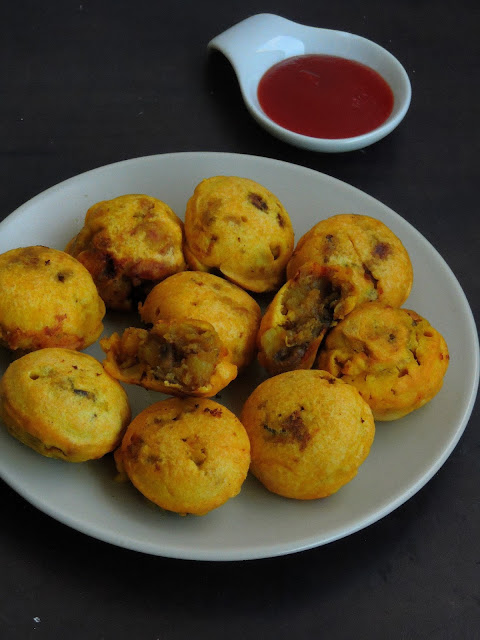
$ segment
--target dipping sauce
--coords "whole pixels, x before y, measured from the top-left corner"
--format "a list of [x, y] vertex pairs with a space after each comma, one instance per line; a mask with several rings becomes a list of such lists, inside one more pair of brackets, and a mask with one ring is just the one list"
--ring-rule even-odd
[[394, 99], [392, 90], [383, 77], [374, 70], [364, 64], [340, 57], [320, 54], [308, 54], [285, 59], [271, 67], [260, 80], [257, 93], [260, 106], [268, 117], [281, 126], [291, 131], [311, 137], [332, 139], [347, 138], [365, 134], [383, 124], [392, 112]]

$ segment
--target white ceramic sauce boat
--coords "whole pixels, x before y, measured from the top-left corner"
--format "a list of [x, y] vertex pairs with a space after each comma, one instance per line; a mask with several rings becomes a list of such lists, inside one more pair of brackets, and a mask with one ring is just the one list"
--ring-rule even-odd
[[[270, 133], [283, 141], [298, 147], [321, 152], [344, 152], [359, 149], [375, 143], [395, 129], [405, 116], [411, 102], [411, 86], [408, 75], [398, 60], [384, 48], [365, 38], [345, 32], [302, 25], [273, 14], [257, 14], [246, 19], [213, 38], [208, 44], [208, 48], [220, 51], [230, 61], [237, 76], [243, 99], [248, 110], [258, 123]], [[347, 58], [365, 64], [379, 73], [391, 87], [394, 97], [393, 111], [382, 125], [365, 134], [349, 138], [333, 139], [311, 137], [290, 131], [271, 120], [260, 107], [257, 95], [258, 84], [265, 72], [273, 65], [287, 58], [305, 54], [323, 54]]]

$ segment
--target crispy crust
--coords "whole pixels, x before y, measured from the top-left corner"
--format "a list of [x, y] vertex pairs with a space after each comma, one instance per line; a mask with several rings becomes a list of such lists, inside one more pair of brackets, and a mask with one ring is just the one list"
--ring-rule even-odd
[[414, 311], [396, 308], [377, 302], [360, 306], [334, 328], [328, 336], [318, 359], [317, 366], [329, 372], [356, 387], [370, 406], [376, 420], [392, 420], [400, 418], [424, 405], [432, 399], [442, 387], [449, 360], [448, 348], [442, 335]]
[[230, 280], [247, 290], [258, 292], [275, 290], [282, 284], [286, 265], [293, 250], [294, 238], [293, 229], [287, 212], [275, 196], [263, 186], [246, 178], [223, 176], [214, 176], [199, 183], [187, 205], [185, 217], [185, 244], [184, 251], [187, 262], [194, 270], [207, 271], [217, 269]]
[[151, 501], [163, 508], [183, 515], [188, 514], [203, 515], [222, 505], [228, 500], [238, 494], [247, 475], [250, 461], [250, 444], [244, 428], [236, 416], [222, 405], [207, 399], [171, 398], [152, 405], [140, 413], [129, 426], [115, 457], [119, 471], [125, 472], [137, 489]]
[[259, 385], [248, 398], [243, 408], [240, 418], [246, 429], [251, 443], [251, 471], [270, 491], [286, 497], [305, 500], [325, 497], [337, 491], [356, 475], [359, 467], [367, 457], [374, 438], [375, 428], [371, 410], [354, 387], [346, 384], [323, 371], [311, 370], [297, 370], [284, 373], [268, 379]]
[[11, 435], [44, 456], [56, 458], [71, 462], [80, 462], [101, 457], [118, 446], [131, 416], [127, 396], [120, 384], [106, 373], [99, 362], [89, 355], [62, 348], [47, 348], [32, 352], [14, 361], [7, 369], [0, 383], [0, 415]]
[[0, 255], [0, 344], [12, 349], [28, 351], [48, 347], [62, 347], [81, 350], [94, 343], [103, 330], [103, 318], [105, 314], [105, 305], [99, 296], [91, 276], [84, 266], [65, 252], [41, 246], [32, 246], [14, 249]]

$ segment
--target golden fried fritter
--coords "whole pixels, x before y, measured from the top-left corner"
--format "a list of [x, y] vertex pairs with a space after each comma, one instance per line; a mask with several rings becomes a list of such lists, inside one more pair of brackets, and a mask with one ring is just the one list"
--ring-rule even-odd
[[120, 384], [106, 373], [99, 362], [92, 356], [72, 350], [60, 348], [45, 348], [27, 354], [10, 364], [0, 382], [0, 416], [11, 435], [44, 456], [72, 462], [79, 462], [100, 458], [118, 446], [131, 417], [127, 395]]
[[375, 426], [371, 410], [354, 387], [346, 384], [324, 371], [312, 370], [297, 370], [280, 374], [264, 381], [254, 390], [245, 403], [240, 418], [248, 434], [251, 445], [251, 471], [267, 489], [282, 496], [304, 500], [321, 498], [331, 495], [352, 479], [368, 455], [374, 438]]
[[275, 295], [262, 319], [257, 337], [259, 363], [274, 375], [290, 370], [310, 368], [314, 363], [317, 352], [327, 330], [351, 311], [364, 297], [365, 289], [358, 289], [350, 267], [323, 265], [311, 262], [302, 265], [296, 273]]
[[147, 498], [164, 509], [183, 514], [203, 515], [220, 506], [239, 493], [247, 475], [250, 461], [250, 444], [244, 428], [236, 416], [225, 407], [209, 399], [170, 398], [152, 405], [140, 413], [129, 426], [120, 447], [114, 454], [120, 472], [125, 472], [135, 487]]
[[397, 419], [424, 405], [436, 395], [442, 386], [449, 360], [448, 348], [442, 335], [414, 311], [396, 308], [378, 302], [361, 305], [336, 326], [327, 337], [316, 365], [356, 387], [371, 408], [376, 420], [392, 420]]
[[107, 355], [104, 365], [106, 371], [119, 380], [171, 395], [212, 396], [229, 384], [237, 376], [237, 367], [230, 362], [227, 351], [214, 328], [210, 323], [198, 320], [181, 319], [169, 321], [159, 321], [149, 330], [133, 328], [127, 328], [120, 337], [116, 332], [109, 338], [101, 340], [101, 346]]
[[303, 264], [313, 261], [325, 265], [336, 265], [350, 268], [352, 272], [352, 283], [358, 291], [364, 291], [363, 299], [358, 302], [377, 299], [393, 306], [401, 306], [409, 295], [413, 280], [413, 270], [407, 251], [397, 236], [381, 221], [368, 216], [353, 214], [340, 214], [328, 218], [319, 222], [300, 239], [287, 266], [287, 276], [291, 279]]
[[48, 347], [63, 347], [81, 350], [96, 341], [103, 329], [102, 323], [105, 313], [105, 305], [100, 297], [90, 274], [81, 263], [65, 252], [41, 246], [30, 246], [10, 250], [0, 256], [0, 344], [14, 350], [28, 351]]
[[176, 320], [182, 318], [195, 318], [212, 324], [229, 353], [230, 360], [240, 369], [249, 364], [254, 357], [256, 336], [260, 322], [261, 312], [259, 305], [246, 291], [230, 282], [213, 274], [198, 271], [194, 272], [186, 271], [171, 276], [154, 287], [147, 297], [144, 304], [139, 307], [141, 317], [146, 324], [153, 324], [159, 320]]
[[87, 212], [83, 229], [68, 244], [65, 250], [84, 264], [92, 275], [101, 296], [108, 308], [120, 310], [135, 309], [139, 300], [143, 300], [153, 285], [170, 275], [186, 269], [182, 248], [183, 238], [183, 223], [165, 203], [148, 195], [138, 194], [128, 194], [94, 204]]
[[285, 268], [293, 249], [294, 235], [289, 216], [281, 203], [269, 190], [250, 179], [226, 176], [214, 176], [199, 183], [187, 205], [185, 217], [185, 256], [191, 268], [201, 271], [218, 270], [230, 280], [245, 289], [256, 292], [275, 290], [283, 283]]

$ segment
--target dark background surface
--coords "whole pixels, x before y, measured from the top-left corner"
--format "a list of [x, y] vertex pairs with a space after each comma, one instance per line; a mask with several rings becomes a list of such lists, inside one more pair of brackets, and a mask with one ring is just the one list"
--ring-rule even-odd
[[[480, 299], [478, 271], [479, 107], [479, 11], [477, 2], [420, 1], [300, 2], [291, 0], [228, 2], [213, 0], [198, 2], [45, 1], [16, 1], [3, 6], [0, 27], [1, 66], [0, 71], [0, 217], [4, 217], [34, 195], [71, 176], [108, 163], [138, 156], [179, 151], [226, 151], [271, 157], [310, 167], [357, 186], [398, 212], [430, 240], [454, 271], [478, 319]], [[464, 434], [449, 459], [431, 481], [402, 507], [369, 528], [329, 545], [294, 555], [262, 560], [226, 563], [194, 562], [153, 557], [110, 546], [65, 527], [29, 505], [5, 484], [0, 485], [0, 639], [7, 640], [34, 638], [174, 640], [188, 638], [374, 638], [480, 638], [480, 522], [479, 505], [480, 463], [478, 403]], [[387, 47], [404, 65], [412, 82], [413, 100], [405, 120], [392, 135], [365, 150], [336, 155], [301, 151], [272, 138], [251, 119], [243, 105], [232, 69], [220, 55], [207, 55], [206, 44], [214, 36], [245, 17], [260, 12], [272, 12], [301, 23], [354, 32]]]

